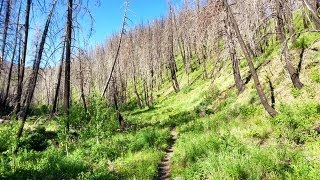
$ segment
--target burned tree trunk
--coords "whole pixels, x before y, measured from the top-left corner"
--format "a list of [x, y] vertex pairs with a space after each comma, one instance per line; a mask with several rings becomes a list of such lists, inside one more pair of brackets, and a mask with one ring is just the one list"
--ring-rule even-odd
[[33, 71], [31, 75], [31, 78], [28, 85], [28, 91], [26, 101], [26, 105], [24, 109], [22, 121], [17, 134], [17, 139], [19, 140], [22, 134], [24, 126], [28, 113], [30, 107], [37, 81], [38, 77], [38, 74], [43, 53], [45, 44], [51, 21], [52, 16], [57, 2], [57, 0], [54, 0], [51, 10], [46, 21], [46, 22], [41, 39], [38, 51], [36, 55], [36, 59], [35, 59]]
[[180, 91], [179, 84], [177, 78], [177, 68], [174, 56], [174, 52], [173, 35], [173, 25], [172, 21], [173, 21], [172, 15], [173, 11], [171, 4], [170, 6], [170, 13], [168, 21], [169, 21], [169, 29], [168, 42], [169, 40], [168, 49], [169, 57], [168, 57], [170, 73], [171, 73], [171, 79], [172, 85], [176, 93]]
[[261, 101], [261, 102], [265, 109], [270, 115], [271, 116], [275, 116], [278, 114], [276, 110], [269, 105], [271, 104], [269, 104], [265, 94], [256, 71], [254, 67], [253, 60], [252, 56], [251, 56], [247, 46], [246, 45], [242, 37], [237, 23], [229, 6], [227, 0], [225, 0], [223, 1], [225, 9], [225, 10], [227, 14], [230, 18], [230, 22], [232, 25], [237, 37], [240, 44], [241, 48], [243, 51], [249, 66], [250, 70], [251, 73], [254, 80], [255, 86]]
[[204, 76], [205, 79], [208, 79], [209, 77], [207, 70], [207, 61], [208, 57], [207, 52], [207, 46], [203, 44], [202, 47], [201, 51], [203, 62]]
[[82, 59], [80, 59], [79, 62], [79, 66], [80, 70], [79, 68], [80, 74], [80, 85], [81, 97], [83, 104], [83, 108], [84, 106], [85, 113], [87, 113], [87, 108], [85, 96], [84, 89], [84, 77], [82, 63]]
[[120, 36], [118, 45], [116, 53], [111, 70], [109, 77], [108, 77], [106, 85], [103, 92], [102, 96], [105, 96], [107, 90], [109, 86], [110, 81], [111, 79], [116, 65], [120, 51], [122, 43], [123, 37], [123, 36], [125, 33], [125, 29], [127, 18], [127, 13], [129, 5], [129, 2], [126, 1], [126, 6], [123, 18], [122, 26]]
[[67, 26], [66, 35], [66, 51], [65, 68], [65, 72], [64, 99], [64, 107], [65, 113], [67, 117], [66, 128], [67, 132], [69, 132], [70, 127], [69, 116], [70, 104], [71, 84], [70, 79], [71, 59], [71, 53], [72, 37], [72, 33], [73, 13], [73, 0], [68, 0]]
[[137, 98], [138, 104], [138, 105], [141, 109], [143, 106], [143, 102], [139, 94], [137, 88], [137, 84], [136, 77], [137, 76], [133, 75], [133, 84], [134, 92]]
[[3, 69], [3, 64], [5, 56], [5, 54], [6, 44], [9, 26], [10, 17], [11, 13], [11, 0], [7, 0], [6, 8], [6, 12], [4, 22], [3, 37], [2, 42], [0, 62], [0, 74], [1, 76], [2, 67]]
[[57, 105], [59, 92], [61, 84], [62, 75], [64, 59], [65, 53], [65, 49], [66, 43], [64, 40], [64, 44], [63, 46], [61, 58], [58, 72], [57, 85], [56, 83], [55, 93], [53, 101], [53, 105], [51, 115], [52, 117], [57, 111]]
[[317, 8], [307, 0], [302, 0], [305, 6], [309, 11], [311, 13], [312, 19], [314, 23], [317, 30], [320, 30], [320, 19], [318, 15]]
[[286, 24], [289, 34], [292, 44], [296, 44], [296, 38], [295, 31], [293, 23], [293, 16], [291, 8], [290, 10], [290, 6], [289, 2], [283, 0], [279, 0], [282, 5], [283, 19], [286, 23]]
[[[19, 32], [20, 15], [20, 10], [21, 10], [19, 7], [18, 18], [15, 33], [15, 38], [14, 42], [12, 55], [11, 62], [10, 66], [9, 71], [8, 77], [6, 90], [3, 102], [3, 106], [5, 106], [7, 102], [6, 102], [8, 97], [11, 83], [11, 80], [13, 67], [16, 51], [18, 38]], [[20, 46], [19, 47], [19, 56], [17, 57], [20, 57]], [[18, 44], [20, 45], [20, 43]]]
[[284, 24], [284, 15], [283, 4], [279, 1], [278, 0], [276, 4], [277, 12], [277, 28], [279, 37], [281, 41], [282, 53], [284, 57], [286, 64], [286, 69], [288, 70], [291, 80], [293, 84], [297, 89], [301, 89], [303, 86], [303, 85], [300, 81], [300, 79], [296, 69], [294, 68], [292, 63], [291, 60], [291, 56], [289, 52], [286, 36]]
[[237, 87], [239, 94], [243, 92], [245, 88], [244, 89], [244, 84], [241, 77], [239, 66], [239, 60], [237, 56], [235, 45], [235, 43], [233, 39], [234, 35], [232, 30], [231, 28], [232, 24], [230, 23], [229, 16], [225, 22], [225, 26], [226, 32], [225, 32], [230, 56], [233, 70], [233, 75], [236, 87]]
[[29, 22], [31, 3], [32, 2], [31, 0], [27, 0], [26, 9], [25, 21], [24, 28], [24, 39], [23, 44], [22, 57], [19, 70], [18, 79], [18, 86], [17, 91], [16, 102], [15, 113], [17, 119], [18, 117], [18, 115], [21, 109], [21, 101], [23, 85], [24, 76], [25, 68], [26, 56], [28, 43], [29, 29]]
[[117, 96], [118, 92], [118, 91], [115, 78], [113, 78], [113, 96], [114, 104], [116, 112], [116, 116], [118, 120], [119, 124], [119, 126], [122, 131], [125, 130], [125, 124], [124, 119], [121, 114], [119, 109]]

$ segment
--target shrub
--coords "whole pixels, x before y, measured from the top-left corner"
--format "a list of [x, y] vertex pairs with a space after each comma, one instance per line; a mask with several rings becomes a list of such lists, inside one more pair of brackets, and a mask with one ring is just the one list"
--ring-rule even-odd
[[15, 124], [4, 124], [0, 126], [0, 153], [7, 151], [12, 147], [14, 147], [15, 141], [15, 136], [17, 131], [18, 123], [13, 123]]
[[38, 105], [40, 106], [33, 107], [31, 108], [30, 113], [29, 115], [32, 116], [41, 116], [46, 115], [50, 113], [50, 108], [46, 105]]
[[39, 151], [44, 151], [48, 146], [47, 138], [46, 135], [46, 131], [44, 127], [39, 126], [33, 131], [26, 132], [26, 136], [23, 136], [19, 144], [19, 147], [23, 149], [26, 148], [24, 149]]

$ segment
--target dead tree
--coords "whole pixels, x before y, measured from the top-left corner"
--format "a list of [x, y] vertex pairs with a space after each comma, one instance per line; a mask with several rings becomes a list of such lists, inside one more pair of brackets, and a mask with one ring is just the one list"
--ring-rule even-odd
[[173, 18], [173, 11], [171, 3], [169, 6], [168, 30], [168, 62], [169, 68], [171, 75], [171, 80], [173, 88], [176, 91], [174, 92], [178, 92], [180, 91], [179, 84], [177, 78], [177, 67], [174, 55], [174, 51], [173, 34], [173, 22], [172, 24]]
[[30, 10], [32, 1], [31, 0], [27, 0], [26, 6], [26, 10], [24, 28], [24, 39], [23, 44], [22, 57], [19, 69], [18, 78], [18, 84], [16, 100], [15, 114], [17, 119], [21, 108], [21, 100], [22, 94], [23, 84], [25, 69], [26, 56], [28, 43], [29, 29], [29, 24]]
[[230, 22], [231, 23], [236, 34], [236, 36], [240, 44], [242, 50], [245, 56], [250, 69], [250, 71], [254, 80], [255, 86], [261, 101], [261, 102], [265, 109], [270, 115], [271, 116], [275, 116], [278, 114], [276, 110], [270, 106], [267, 99], [263, 89], [256, 71], [253, 63], [253, 59], [252, 56], [251, 56], [247, 46], [244, 41], [241, 34], [237, 23], [235, 19], [231, 9], [229, 5], [228, 4], [227, 0], [223, 0], [223, 5], [228, 16], [229, 16]]
[[289, 2], [287, 1], [281, 0], [279, 1], [283, 4], [282, 8], [283, 6], [284, 19], [286, 23], [288, 31], [289, 31], [289, 34], [292, 44], [296, 44], [297, 40], [296, 41], [296, 36], [294, 27], [293, 22], [293, 15], [291, 7]]
[[230, 23], [229, 16], [226, 17], [228, 18], [224, 21], [225, 23], [225, 27], [226, 31], [225, 33], [226, 39], [225, 37], [229, 52], [233, 70], [233, 75], [236, 87], [237, 87], [239, 93], [242, 93], [244, 90], [245, 89], [244, 84], [241, 77], [239, 65], [239, 60], [237, 56], [235, 44], [234, 39], [234, 34], [232, 30], [232, 24]]
[[79, 62], [79, 69], [80, 81], [80, 85], [81, 99], [83, 103], [83, 106], [86, 114], [87, 111], [87, 108], [85, 96], [84, 89], [84, 76], [83, 69], [82, 60], [80, 57]]
[[116, 112], [116, 118], [118, 119], [119, 125], [119, 126], [122, 131], [125, 130], [125, 124], [124, 119], [121, 114], [119, 108], [118, 102], [118, 98], [117, 93], [118, 95], [118, 89], [116, 84], [116, 80], [117, 79], [113, 78], [113, 96], [114, 104]]
[[72, 34], [73, 14], [73, 0], [68, 0], [67, 20], [66, 39], [66, 51], [65, 68], [64, 97], [64, 108], [67, 118], [66, 124], [66, 128], [67, 132], [69, 132], [70, 126], [69, 118], [70, 108], [71, 83], [70, 79], [71, 61], [71, 52], [72, 38]]
[[47, 19], [45, 25], [42, 35], [39, 47], [34, 64], [33, 73], [32, 71], [31, 77], [29, 81], [28, 87], [28, 91], [26, 101], [26, 106], [25, 104], [23, 115], [21, 124], [18, 130], [17, 137], [18, 141], [19, 140], [22, 134], [25, 122], [27, 118], [28, 113], [32, 100], [34, 93], [35, 88], [37, 83], [38, 75], [39, 70], [43, 52], [49, 28], [51, 21], [52, 16], [56, 6], [57, 0], [54, 0], [52, 7], [50, 11]]
[[[14, 42], [12, 55], [11, 62], [9, 70], [8, 78], [7, 83], [7, 85], [4, 98], [3, 102], [3, 106], [5, 106], [7, 102], [6, 102], [8, 97], [11, 83], [12, 72], [13, 68], [14, 61], [16, 53], [17, 46], [19, 33], [20, 16], [21, 5], [19, 8], [18, 15], [18, 16], [15, 32], [15, 37]], [[19, 56], [17, 57], [20, 57], [20, 53], [19, 51]], [[20, 43], [19, 44], [20, 46]], [[20, 47], [19, 48], [20, 50]]]
[[3, 35], [1, 51], [0, 64], [0, 74], [1, 76], [2, 67], [3, 69], [3, 64], [5, 56], [5, 51], [7, 42], [7, 38], [9, 26], [11, 11], [11, 2], [12, 4], [11, 0], [7, 0], [6, 8], [6, 12], [4, 22]]
[[116, 55], [113, 62], [109, 77], [108, 78], [107, 82], [102, 95], [104, 97], [109, 86], [110, 81], [112, 77], [119, 55], [121, 46], [124, 34], [125, 34], [125, 27], [127, 24], [127, 15], [129, 4], [129, 3], [127, 0], [125, 3], [126, 5], [124, 13], [122, 26], [121, 29], [119, 41], [116, 53]]
[[277, 12], [277, 25], [278, 35], [281, 41], [282, 53], [286, 63], [286, 69], [287, 69], [290, 76], [292, 82], [295, 87], [295, 88], [300, 89], [304, 86], [303, 85], [300, 80], [297, 70], [294, 67], [291, 61], [291, 56], [289, 52], [285, 30], [284, 19], [285, 13], [283, 9], [283, 3], [279, 0], [277, 0], [276, 4]]
[[309, 0], [302, 0], [302, 1], [307, 9], [308, 9], [311, 14], [313, 22], [314, 23], [317, 30], [320, 30], [320, 19], [318, 13], [316, 5], [315, 7], [314, 4], [310, 3]]
[[53, 103], [52, 103], [53, 105], [51, 115], [52, 117], [57, 111], [57, 109], [58, 97], [60, 89], [62, 76], [63, 66], [65, 54], [66, 41], [64, 40], [63, 46], [62, 53], [61, 57], [60, 62], [58, 73], [57, 82], [55, 89], [55, 94], [53, 99]]

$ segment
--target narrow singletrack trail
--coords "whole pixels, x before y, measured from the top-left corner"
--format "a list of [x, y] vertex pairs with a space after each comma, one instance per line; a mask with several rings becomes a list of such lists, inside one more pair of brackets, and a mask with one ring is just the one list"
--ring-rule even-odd
[[173, 128], [170, 133], [171, 135], [171, 139], [169, 143], [169, 147], [166, 150], [166, 154], [160, 163], [158, 167], [158, 174], [156, 178], [158, 180], [169, 180], [171, 175], [171, 166], [170, 162], [173, 155], [175, 142], [177, 139], [177, 133], [175, 128]]

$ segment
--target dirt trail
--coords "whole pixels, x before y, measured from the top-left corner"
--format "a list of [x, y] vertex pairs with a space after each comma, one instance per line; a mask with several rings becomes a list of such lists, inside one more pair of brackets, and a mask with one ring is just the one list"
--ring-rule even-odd
[[171, 135], [171, 139], [169, 145], [169, 146], [166, 150], [166, 154], [165, 156], [160, 163], [158, 167], [158, 174], [156, 178], [158, 180], [169, 180], [170, 178], [171, 172], [170, 161], [173, 155], [174, 149], [174, 145], [177, 138], [177, 133], [175, 128], [173, 128], [170, 133]]

